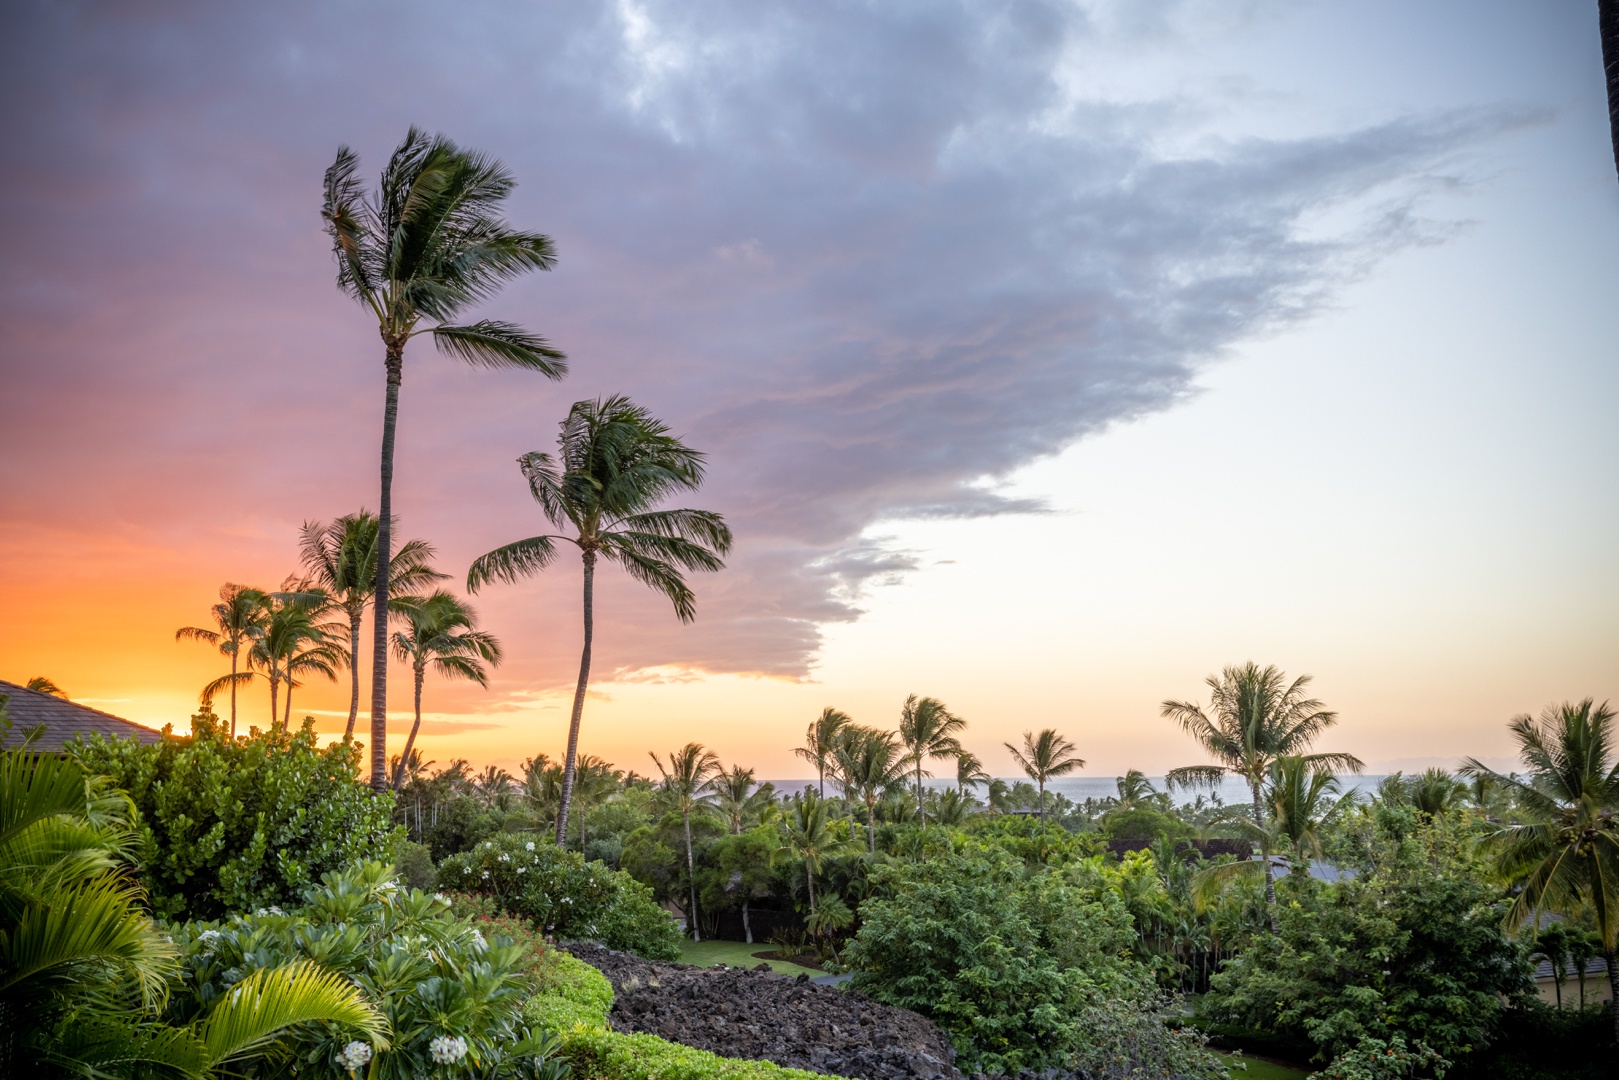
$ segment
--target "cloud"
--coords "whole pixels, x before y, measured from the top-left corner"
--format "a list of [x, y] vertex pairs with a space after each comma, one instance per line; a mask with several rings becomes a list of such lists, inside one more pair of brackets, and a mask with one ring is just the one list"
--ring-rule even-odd
[[[1177, 5], [1160, 5], [1149, 20], [1101, 20], [1070, 4], [620, 3], [613, 5], [463, 5], [451, 20], [434, 4], [23, 6], [5, 48], [9, 168], [0, 218], [16, 253], [0, 279], [0, 349], [17, 419], [1, 435], [10, 517], [47, 522], [92, 541], [111, 524], [161, 547], [290, 553], [296, 523], [372, 504], [381, 385], [375, 331], [336, 293], [316, 214], [318, 177], [340, 141], [358, 146], [372, 175], [409, 122], [440, 130], [507, 160], [521, 181], [510, 216], [558, 238], [559, 269], [514, 287], [487, 311], [537, 327], [571, 353], [575, 375], [560, 388], [521, 374], [461, 370], [420, 350], [406, 362], [397, 497], [409, 531], [431, 536], [456, 570], [485, 549], [543, 529], [511, 461], [549, 443], [569, 400], [620, 390], [648, 404], [711, 457], [703, 503], [725, 511], [739, 538], [730, 569], [700, 582], [700, 621], [681, 628], [657, 598], [621, 581], [602, 584], [598, 661], [605, 672], [730, 671], [807, 678], [826, 623], [858, 618], [863, 589], [902, 579], [920, 558], [871, 539], [889, 519], [1045, 512], [996, 489], [1017, 468], [1085, 437], [1187, 399], [1200, 368], [1244, 340], [1308, 316], [1391, 251], [1444, 238], [1449, 226], [1422, 218], [1424, 196], [1469, 177], [1471, 150], [1525, 118], [1500, 112], [1425, 116], [1284, 140], [1209, 134], [1196, 152], [1159, 150], [1160, 130], [1198, 125], [1212, 104], [1077, 96], [1063, 69], [1076, 51], [1105, 58], [1114, 33], [1134, 50], [1176, 36]], [[506, 694], [565, 685], [573, 678], [577, 583], [565, 562], [545, 580], [479, 597], [513, 657], [496, 680]]]

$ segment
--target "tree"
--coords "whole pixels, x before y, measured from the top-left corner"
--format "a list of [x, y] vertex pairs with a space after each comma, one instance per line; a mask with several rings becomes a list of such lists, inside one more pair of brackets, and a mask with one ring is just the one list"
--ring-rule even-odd
[[851, 843], [838, 836], [830, 817], [828, 801], [813, 792], [807, 791], [793, 800], [792, 812], [785, 817], [784, 845], [778, 855], [793, 857], [804, 865], [809, 910], [812, 915], [816, 912], [815, 877], [827, 859], [846, 853]]
[[572, 801], [578, 812], [579, 824], [579, 851], [584, 852], [586, 840], [586, 818], [589, 806], [612, 793], [618, 787], [622, 774], [614, 770], [610, 763], [596, 755], [586, 754], [580, 755]]
[[899, 734], [908, 751], [915, 775], [915, 790], [919, 819], [924, 826], [926, 822], [922, 783], [924, 759], [955, 756], [963, 752], [957, 737], [965, 729], [966, 722], [949, 711], [941, 701], [931, 697], [919, 698], [912, 693], [903, 705]]
[[818, 780], [818, 793], [823, 799], [825, 795], [824, 784], [829, 767], [835, 767], [835, 757], [841, 731], [852, 722], [848, 715], [832, 707], [826, 707], [816, 719], [807, 727], [805, 745], [792, 751], [794, 755], [799, 757], [815, 767]]
[[[1266, 825], [1262, 796], [1265, 779], [1277, 757], [1299, 756], [1309, 768], [1319, 771], [1362, 771], [1360, 759], [1345, 753], [1304, 754], [1314, 739], [1337, 721], [1337, 714], [1326, 710], [1320, 701], [1304, 696], [1312, 676], [1301, 676], [1291, 682], [1273, 665], [1262, 669], [1250, 661], [1243, 665], [1226, 667], [1220, 676], [1210, 676], [1204, 681], [1212, 689], [1211, 706], [1207, 714], [1198, 704], [1169, 700], [1162, 703], [1161, 715], [1175, 721], [1220, 763], [1216, 765], [1184, 767], [1170, 771], [1167, 778], [1172, 785], [1215, 784], [1225, 774], [1239, 775], [1249, 784], [1256, 827], [1264, 831]], [[1270, 869], [1269, 850], [1265, 850], [1266, 900], [1273, 928], [1276, 924], [1274, 878]]]
[[1598, 0], [1599, 30], [1605, 73], [1610, 122], [1610, 136], [1617, 169], [1619, 167], [1619, 0]]
[[1065, 775], [1085, 766], [1085, 761], [1076, 756], [1074, 745], [1053, 729], [1044, 729], [1037, 736], [1032, 732], [1025, 732], [1022, 750], [1009, 743], [1004, 744], [1014, 760], [1038, 786], [1039, 800], [1038, 813], [1043, 823], [1045, 818], [1045, 786], [1049, 779]]
[[0, 1073], [18, 1076], [217, 1075], [276, 1048], [277, 1037], [292, 1025], [322, 1020], [351, 1027], [385, 1046], [386, 1021], [345, 978], [306, 962], [259, 967], [215, 1000], [195, 1021], [181, 1027], [162, 1023], [158, 1017], [178, 965], [178, 949], [141, 906], [142, 892], [123, 871], [122, 859], [132, 845], [136, 811], [128, 796], [72, 759], [23, 751], [0, 751]]
[[711, 781], [715, 804], [727, 818], [731, 834], [742, 834], [747, 817], [757, 815], [774, 799], [774, 787], [769, 783], [755, 785], [754, 771], [735, 764], [729, 771], [718, 771]]
[[502, 658], [501, 645], [491, 633], [476, 628], [476, 613], [467, 603], [441, 588], [424, 597], [403, 597], [394, 603], [395, 610], [403, 616], [407, 626], [394, 634], [394, 652], [398, 659], [411, 665], [414, 695], [414, 722], [397, 767], [391, 778], [391, 786], [397, 790], [403, 781], [403, 765], [410, 755], [421, 724], [421, 702], [425, 676], [429, 668], [445, 678], [469, 680], [487, 689], [488, 675], [485, 665], [498, 665]]
[[721, 767], [718, 757], [698, 743], [689, 743], [680, 749], [669, 753], [667, 766], [653, 751], [649, 754], [663, 778], [661, 790], [673, 808], [682, 818], [690, 903], [690, 922], [694, 941], [701, 941], [698, 914], [691, 822], [693, 812], [708, 807], [707, 793], [712, 779]]
[[217, 646], [220, 653], [231, 658], [231, 673], [223, 679], [214, 681], [203, 691], [202, 699], [205, 704], [221, 689], [228, 685], [231, 699], [230, 732], [233, 739], [236, 734], [238, 683], [252, 676], [239, 670], [240, 663], [244, 658], [243, 649], [263, 631], [266, 613], [265, 606], [266, 594], [259, 589], [228, 583], [220, 589], [220, 602], [210, 609], [218, 630], [186, 626], [176, 631], [176, 640], [196, 640]]
[[1525, 823], [1498, 826], [1487, 839], [1500, 874], [1521, 886], [1505, 917], [1508, 927], [1536, 926], [1547, 909], [1572, 914], [1583, 907], [1590, 913], [1606, 964], [1612, 995], [1613, 1024], [1619, 1039], [1619, 865], [1619, 762], [1616, 758], [1614, 711], [1589, 699], [1547, 707], [1537, 720], [1524, 713], [1508, 723], [1530, 777], [1502, 776], [1471, 757], [1463, 764], [1463, 774], [1490, 777], [1515, 792]]
[[440, 352], [477, 366], [522, 368], [561, 380], [567, 370], [563, 355], [539, 337], [511, 323], [489, 320], [457, 325], [454, 321], [468, 308], [491, 297], [503, 283], [531, 270], [550, 270], [556, 258], [551, 240], [544, 235], [511, 229], [499, 214], [515, 183], [503, 164], [411, 127], [385, 167], [374, 195], [366, 197], [356, 154], [344, 145], [325, 174], [322, 214], [338, 266], [337, 286], [374, 315], [385, 350], [386, 389], [381, 452], [380, 493], [373, 593], [374, 622], [371, 715], [371, 785], [379, 792], [387, 787], [386, 686], [393, 515], [391, 497], [398, 405], [405, 349], [411, 338], [429, 332]]
[[877, 804], [888, 790], [904, 782], [909, 759], [901, 754], [895, 733], [854, 726], [843, 729], [837, 745], [835, 758], [838, 777], [846, 796], [859, 799], [867, 808], [867, 832], [870, 854], [876, 855]]
[[964, 795], [969, 788], [975, 789], [980, 784], [987, 784], [993, 779], [984, 769], [982, 761], [975, 755], [964, 750], [957, 755], [957, 791]]
[[686, 446], [648, 412], [621, 396], [576, 402], [561, 425], [558, 458], [542, 451], [525, 454], [518, 463], [545, 518], [559, 528], [571, 527], [573, 535], [540, 535], [511, 543], [477, 558], [468, 571], [468, 589], [473, 592], [492, 579], [511, 583], [543, 570], [557, 557], [557, 539], [576, 545], [583, 564], [583, 648], [571, 715], [557, 828], [558, 843], [565, 840], [568, 810], [576, 774], [578, 738], [589, 677], [593, 640], [595, 567], [599, 556], [620, 564], [630, 576], [669, 598], [681, 623], [695, 619], [695, 599], [681, 571], [718, 571], [733, 539], [720, 514], [694, 509], [658, 510], [654, 507], [671, 493], [698, 489], [705, 473], [704, 455]]
[[33, 676], [25, 684], [27, 689], [66, 699], [68, 694], [52, 680], [44, 676]]
[[[352, 660], [335, 637], [341, 628], [335, 623], [323, 620], [330, 607], [330, 598], [302, 582], [290, 580], [283, 584], [282, 591], [265, 595], [262, 602], [265, 612], [262, 630], [255, 638], [249, 655], [250, 663], [263, 670], [269, 685], [271, 701], [271, 724], [290, 725], [291, 697], [299, 675], [319, 674], [335, 681], [338, 669]], [[276, 701], [279, 687], [284, 682], [288, 685], [284, 714], [278, 718]]]
[[[300, 535], [300, 557], [310, 581], [334, 600], [347, 616], [350, 634], [350, 657], [359, 658], [361, 647], [361, 632], [365, 610], [374, 595], [377, 544], [380, 530], [378, 517], [363, 509], [357, 513], [340, 516], [328, 524], [305, 521]], [[402, 595], [448, 578], [429, 565], [435, 550], [423, 540], [412, 539], [399, 546], [389, 557], [389, 595]], [[352, 738], [359, 707], [359, 663], [351, 662], [351, 701], [344, 739]]]

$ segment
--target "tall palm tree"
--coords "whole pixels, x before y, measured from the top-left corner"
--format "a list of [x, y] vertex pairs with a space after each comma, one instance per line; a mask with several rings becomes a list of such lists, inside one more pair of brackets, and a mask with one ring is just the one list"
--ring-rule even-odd
[[1614, 1031], [1619, 1037], [1619, 736], [1612, 707], [1587, 700], [1547, 707], [1537, 720], [1524, 713], [1508, 724], [1530, 776], [1527, 780], [1500, 774], [1469, 757], [1461, 771], [1470, 776], [1487, 776], [1516, 795], [1525, 824], [1499, 826], [1489, 838], [1500, 874], [1522, 886], [1505, 916], [1509, 927], [1537, 926], [1546, 909], [1572, 914], [1583, 907], [1592, 920], [1606, 964], [1612, 994]]
[[503, 768], [491, 764], [471, 778], [471, 786], [476, 795], [487, 807], [494, 808], [502, 807], [509, 801], [516, 786], [516, 779]]
[[[291, 696], [300, 675], [319, 674], [334, 680], [338, 669], [351, 661], [338, 636], [342, 632], [339, 625], [324, 618], [330, 611], [330, 599], [323, 593], [295, 579], [288, 579], [280, 592], [265, 594], [261, 602], [264, 612], [264, 622], [252, 645], [249, 655], [250, 664], [259, 669], [269, 683], [271, 702], [271, 727], [277, 723], [290, 724]], [[287, 688], [284, 714], [277, 716], [278, 690], [284, 682]]]
[[596, 755], [582, 754], [579, 760], [572, 801], [578, 815], [578, 832], [580, 851], [584, 851], [586, 840], [586, 819], [589, 807], [605, 798], [618, 788], [623, 774], [613, 769], [612, 764]]
[[565, 840], [568, 810], [577, 767], [577, 747], [592, 655], [594, 576], [598, 557], [620, 564], [630, 576], [668, 597], [682, 623], [695, 619], [695, 599], [682, 570], [718, 571], [733, 535], [718, 513], [690, 509], [658, 510], [653, 508], [671, 493], [698, 489], [705, 473], [704, 455], [686, 446], [648, 412], [621, 396], [575, 403], [561, 426], [558, 458], [543, 452], [528, 453], [518, 463], [546, 519], [572, 535], [541, 535], [517, 541], [479, 557], [468, 570], [469, 591], [491, 580], [512, 582], [541, 571], [556, 558], [558, 539], [576, 545], [583, 564], [583, 648], [571, 715], [557, 828], [558, 843]]
[[851, 843], [838, 837], [832, 823], [829, 802], [812, 791], [807, 791], [793, 800], [792, 813], [786, 816], [784, 843], [777, 857], [792, 857], [802, 862], [805, 871], [810, 915], [816, 912], [815, 877], [827, 859], [846, 853]]
[[[1337, 714], [1326, 709], [1321, 701], [1305, 696], [1312, 677], [1307, 674], [1291, 681], [1273, 665], [1260, 668], [1251, 661], [1239, 666], [1230, 666], [1205, 680], [1212, 692], [1209, 712], [1194, 703], [1170, 700], [1162, 702], [1161, 715], [1175, 721], [1220, 763], [1174, 769], [1165, 777], [1171, 785], [1215, 784], [1226, 774], [1241, 776], [1249, 785], [1256, 828], [1264, 830], [1267, 825], [1262, 796], [1266, 777], [1278, 757], [1300, 757], [1311, 770], [1330, 772], [1363, 770], [1361, 760], [1347, 753], [1304, 753], [1320, 734], [1337, 722]], [[1274, 881], [1266, 849], [1266, 902], [1273, 929], [1276, 925]]]
[[567, 373], [563, 355], [538, 336], [510, 323], [487, 319], [461, 325], [456, 321], [468, 308], [493, 296], [504, 283], [532, 270], [550, 270], [556, 257], [548, 236], [512, 229], [499, 214], [515, 183], [502, 163], [412, 127], [385, 166], [374, 194], [366, 197], [356, 154], [344, 145], [325, 174], [322, 214], [338, 266], [337, 285], [375, 317], [385, 351], [386, 382], [381, 454], [380, 491], [373, 600], [374, 622], [371, 715], [371, 785], [380, 793], [387, 785], [386, 702], [394, 444], [405, 348], [413, 337], [430, 332], [439, 351], [476, 366], [523, 368], [558, 380]]
[[842, 731], [836, 750], [837, 775], [847, 797], [858, 799], [866, 805], [868, 845], [871, 856], [876, 854], [877, 804], [890, 789], [903, 784], [910, 762], [909, 757], [902, 753], [895, 733], [850, 725]]
[[966, 721], [952, 714], [941, 701], [931, 697], [920, 698], [912, 693], [903, 705], [899, 734], [914, 768], [916, 801], [920, 823], [925, 826], [926, 820], [922, 783], [924, 759], [956, 756], [963, 752], [957, 736], [966, 728]]
[[987, 784], [993, 779], [984, 768], [981, 760], [970, 752], [963, 750], [957, 757], [957, 787], [958, 793], [965, 795], [969, 788], [974, 789], [981, 784]]
[[[357, 513], [340, 516], [328, 524], [305, 521], [300, 536], [300, 557], [310, 581], [333, 599], [347, 617], [350, 634], [350, 656], [358, 658], [361, 648], [361, 632], [365, 611], [374, 594], [377, 545], [380, 532], [379, 519], [364, 508]], [[449, 578], [430, 566], [435, 551], [427, 542], [415, 538], [399, 545], [389, 558], [389, 595], [403, 596]], [[351, 740], [357, 720], [360, 684], [359, 663], [351, 663], [351, 701], [344, 739]]]
[[411, 665], [414, 694], [414, 721], [401, 756], [401, 767], [395, 769], [390, 785], [397, 790], [403, 779], [403, 761], [409, 758], [420, 727], [422, 694], [426, 674], [429, 668], [445, 678], [470, 680], [487, 689], [488, 675], [485, 665], [498, 665], [502, 658], [501, 645], [491, 633], [476, 628], [476, 613], [462, 600], [441, 588], [424, 597], [403, 597], [394, 603], [394, 608], [405, 620], [407, 628], [394, 632], [394, 649], [396, 658]]
[[694, 742], [669, 753], [667, 765], [653, 752], [648, 752], [662, 776], [661, 791], [682, 818], [690, 900], [690, 923], [694, 941], [701, 941], [698, 916], [691, 820], [693, 812], [708, 805], [706, 796], [712, 779], [721, 767], [718, 757], [700, 744]]
[[1045, 786], [1049, 779], [1062, 776], [1085, 766], [1085, 761], [1075, 755], [1076, 748], [1072, 743], [1053, 729], [1044, 729], [1037, 735], [1032, 732], [1025, 732], [1022, 749], [1007, 743], [1003, 744], [1010, 753], [1013, 759], [1037, 785], [1039, 796], [1038, 814], [1043, 824], [1045, 820]]
[[210, 701], [223, 686], [229, 685], [231, 700], [231, 737], [235, 738], [237, 715], [237, 689], [244, 673], [239, 670], [244, 648], [264, 628], [266, 595], [263, 591], [227, 582], [220, 590], [220, 602], [212, 606], [211, 611], [217, 630], [186, 626], [176, 631], [176, 640], [196, 640], [217, 646], [221, 654], [231, 657], [231, 673], [222, 680], [216, 680], [203, 691], [203, 701]]
[[840, 734], [852, 721], [848, 715], [833, 707], [826, 707], [816, 719], [806, 728], [805, 745], [793, 749], [793, 753], [816, 768], [818, 780], [818, 795], [825, 797], [825, 780], [829, 768], [835, 767], [835, 760]]
[[774, 786], [767, 782], [762, 785], [755, 784], [755, 771], [734, 764], [731, 769], [717, 773], [711, 782], [715, 805], [727, 817], [732, 835], [740, 835], [749, 816], [760, 812], [774, 797]]

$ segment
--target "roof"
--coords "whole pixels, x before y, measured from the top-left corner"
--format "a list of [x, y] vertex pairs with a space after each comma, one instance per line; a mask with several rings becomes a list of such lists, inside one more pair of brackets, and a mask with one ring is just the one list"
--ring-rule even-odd
[[[1606, 975], [1606, 961], [1601, 957], [1592, 957], [1587, 960], [1585, 971], [1586, 976]], [[1537, 966], [1534, 973], [1534, 978], [1538, 981], [1549, 981], [1554, 979], [1554, 974], [1551, 962], [1543, 959]], [[1571, 963], [1565, 964], [1566, 977], [1578, 979], [1580, 971]]]
[[12, 722], [11, 735], [5, 740], [15, 746], [33, 728], [44, 727], [30, 749], [59, 754], [67, 741], [79, 736], [100, 735], [107, 738], [134, 738], [144, 743], [156, 743], [164, 737], [161, 732], [105, 712], [0, 679], [0, 695], [10, 696], [6, 708]]

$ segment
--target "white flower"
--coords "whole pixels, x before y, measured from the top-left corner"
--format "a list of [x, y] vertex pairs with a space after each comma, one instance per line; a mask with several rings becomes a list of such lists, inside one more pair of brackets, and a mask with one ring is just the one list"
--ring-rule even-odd
[[487, 946], [486, 940], [479, 930], [474, 929], [472, 935], [476, 944], [479, 948], [483, 948]]
[[518, 874], [522, 874], [526, 872], [526, 867], [519, 866], [516, 871]]
[[214, 943], [222, 939], [224, 934], [216, 930], [205, 930], [199, 936], [199, 941], [207, 946], [212, 947]]
[[481, 877], [484, 879], [488, 879], [490, 875], [488, 871], [486, 870], [482, 872]]
[[336, 1056], [337, 1064], [347, 1070], [355, 1070], [361, 1068], [371, 1060], [373, 1053], [372, 1047], [366, 1042], [355, 1040], [347, 1044]]
[[442, 892], [436, 892], [434, 895], [434, 899], [439, 902], [445, 904], [450, 904], [451, 902], [449, 897]]
[[509, 853], [502, 853], [499, 857], [498, 861], [505, 862], [511, 862]]
[[255, 915], [259, 917], [272, 916], [280, 917], [284, 915], [284, 911], [274, 904], [267, 907], [262, 907], [256, 910]]
[[525, 844], [525, 850], [532, 852], [536, 850], [536, 846], [534, 842], [530, 841]]
[[467, 1051], [467, 1044], [463, 1038], [456, 1036], [439, 1036], [430, 1041], [429, 1048], [430, 1055], [435, 1062], [441, 1064], [451, 1064], [463, 1058]]

